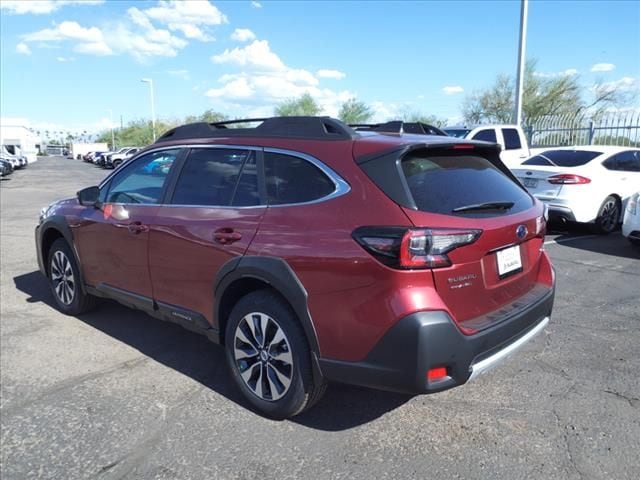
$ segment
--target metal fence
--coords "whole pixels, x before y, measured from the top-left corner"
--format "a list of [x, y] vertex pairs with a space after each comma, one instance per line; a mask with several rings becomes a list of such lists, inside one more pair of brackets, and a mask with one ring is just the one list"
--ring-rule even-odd
[[574, 115], [547, 116], [539, 118], [524, 127], [528, 137], [529, 143], [532, 148], [550, 146], [590, 145], [594, 144], [622, 146], [633, 146], [640, 147], [640, 110], [623, 112], [611, 112], [596, 116], [592, 116], [584, 114]]

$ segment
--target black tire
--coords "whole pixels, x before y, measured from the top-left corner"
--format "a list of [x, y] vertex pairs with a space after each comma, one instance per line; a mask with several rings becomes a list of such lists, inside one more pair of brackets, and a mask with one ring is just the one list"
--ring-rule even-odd
[[122, 161], [118, 160], [113, 162], [112, 167], [113, 169], [117, 169], [122, 163]]
[[604, 201], [598, 212], [593, 229], [596, 233], [603, 234], [608, 234], [614, 231], [618, 226], [620, 218], [621, 205], [619, 200], [613, 196], [608, 196]]
[[73, 316], [88, 312], [97, 304], [97, 298], [83, 292], [80, 282], [80, 276], [78, 267], [76, 263], [75, 258], [68, 244], [64, 239], [61, 238], [54, 241], [50, 249], [47, 261], [47, 266], [48, 278], [52, 294], [57, 307], [62, 313]]
[[231, 312], [225, 331], [225, 350], [232, 377], [245, 398], [255, 410], [264, 415], [276, 419], [288, 418], [299, 414], [317, 402], [326, 389], [326, 382], [322, 381], [319, 385], [314, 384], [310, 350], [303, 330], [295, 314], [287, 303], [275, 292], [266, 289], [252, 292], [241, 298]]
[[627, 240], [633, 245], [637, 247], [640, 247], [640, 240], [633, 238], [627, 237]]

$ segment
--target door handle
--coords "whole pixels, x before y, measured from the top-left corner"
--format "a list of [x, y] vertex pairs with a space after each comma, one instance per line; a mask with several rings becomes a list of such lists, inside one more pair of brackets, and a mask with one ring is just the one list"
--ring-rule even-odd
[[138, 234], [149, 231], [149, 227], [145, 225], [138, 221], [129, 224], [127, 227], [130, 233], [134, 234]]
[[241, 239], [242, 235], [238, 232], [235, 231], [231, 228], [224, 227], [224, 228], [217, 229], [214, 233], [213, 237], [215, 242], [223, 245], [227, 245], [235, 242]]

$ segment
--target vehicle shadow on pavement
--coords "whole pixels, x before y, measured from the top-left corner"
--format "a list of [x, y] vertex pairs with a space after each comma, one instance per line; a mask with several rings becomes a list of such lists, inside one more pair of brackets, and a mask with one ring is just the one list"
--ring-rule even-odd
[[559, 223], [550, 223], [548, 234], [560, 236], [555, 238], [555, 242], [562, 246], [578, 250], [582, 250], [600, 254], [632, 259], [640, 259], [640, 248], [631, 244], [628, 240], [624, 238], [619, 230], [607, 235], [594, 234], [588, 225], [569, 223], [565, 224]]
[[[115, 302], [105, 300], [93, 311], [75, 318], [123, 343], [129, 345], [148, 357], [191, 378], [244, 408], [249, 408], [234, 385], [226, 366], [226, 360], [223, 348], [213, 344], [204, 337], [186, 330], [176, 325], [153, 318], [142, 312], [132, 310]], [[370, 422], [410, 400], [411, 396], [391, 393], [340, 384], [331, 384], [321, 401], [309, 411], [289, 420], [317, 430], [336, 431], [345, 430]], [[44, 303], [55, 310], [55, 305], [46, 279], [38, 270], [30, 273], [17, 276], [13, 279], [17, 289], [29, 295], [26, 301], [30, 303]]]

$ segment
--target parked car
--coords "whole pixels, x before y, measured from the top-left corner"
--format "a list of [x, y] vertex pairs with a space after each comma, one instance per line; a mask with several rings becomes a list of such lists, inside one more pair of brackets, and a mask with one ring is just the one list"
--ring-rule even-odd
[[3, 159], [5, 158], [0, 157], [0, 176], [3, 177], [12, 174], [14, 169], [12, 163], [8, 160]]
[[640, 192], [636, 192], [628, 200], [624, 215], [622, 227], [622, 234], [633, 244], [640, 246]]
[[528, 144], [527, 138], [522, 128], [516, 125], [482, 125], [474, 127], [447, 127], [443, 129], [448, 135], [460, 138], [485, 141], [493, 143], [497, 143], [502, 146], [502, 151], [500, 155], [501, 160], [511, 169], [518, 166], [531, 155]]
[[513, 169], [513, 173], [533, 195], [547, 204], [550, 216], [566, 221], [592, 224], [595, 231], [606, 234], [616, 229], [621, 221], [626, 203], [631, 195], [637, 190], [640, 183], [640, 150], [627, 147], [589, 146], [580, 146], [550, 149], [542, 152], [525, 161], [519, 169]]
[[6, 145], [2, 145], [0, 153], [4, 159], [9, 160], [12, 164], [14, 169], [19, 169], [28, 166], [28, 159], [23, 155], [15, 152], [15, 147], [13, 153]]
[[107, 156], [106, 165], [109, 168], [116, 168], [129, 158], [133, 156], [136, 153], [142, 149], [135, 147], [127, 148], [124, 152], [116, 153]]
[[[254, 128], [245, 127], [249, 120], [191, 124], [174, 128], [105, 178], [100, 185], [79, 190], [77, 197], [58, 201], [43, 210], [35, 232], [40, 270], [47, 276], [55, 303], [62, 312], [75, 316], [91, 309], [97, 297], [107, 297], [193, 330], [224, 346], [233, 380], [249, 404], [267, 416], [282, 418], [296, 415], [317, 402], [330, 380], [414, 394], [437, 392], [466, 383], [499, 363], [546, 327], [553, 307], [555, 274], [543, 246], [546, 223], [543, 204], [528, 193], [499, 159], [499, 146], [442, 136], [358, 132], [339, 121], [325, 117], [277, 117], [263, 120]], [[241, 128], [226, 128], [235, 122], [246, 124]]]

